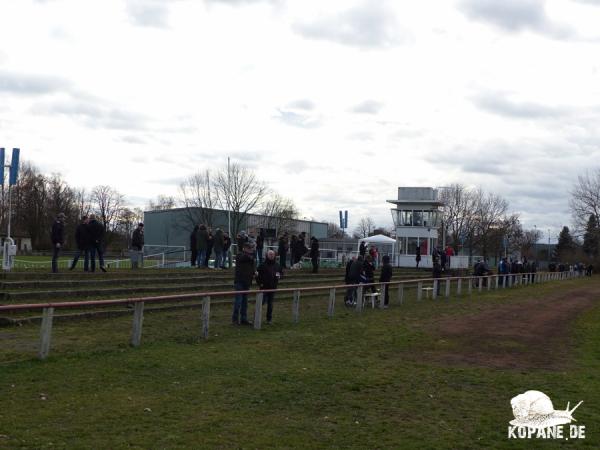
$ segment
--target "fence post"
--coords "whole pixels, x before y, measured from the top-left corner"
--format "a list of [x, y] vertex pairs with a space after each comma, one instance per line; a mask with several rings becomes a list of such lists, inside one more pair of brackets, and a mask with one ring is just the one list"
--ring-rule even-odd
[[300, 295], [300, 291], [298, 290], [294, 290], [293, 295], [293, 322], [298, 324], [299, 320], [299, 315]]
[[136, 347], [140, 346], [141, 342], [143, 321], [144, 302], [138, 302], [134, 304], [133, 325], [131, 339], [131, 346]]
[[458, 278], [457, 281], [457, 292], [456, 290], [457, 296], [461, 296], [462, 286], [462, 278]]
[[469, 278], [468, 279], [468, 295], [471, 296], [472, 294], [473, 282], [473, 278], [471, 277]]
[[398, 288], [398, 299], [401, 306], [403, 303], [404, 289], [404, 285], [403, 283], [399, 283]]
[[330, 291], [329, 296], [328, 313], [328, 317], [332, 318], [334, 315], [335, 304], [336, 290], [335, 288], [331, 288]]
[[450, 290], [451, 286], [450, 287], [451, 282], [452, 281], [448, 278], [445, 283], [445, 297], [448, 298], [449, 298], [450, 294]]
[[422, 300], [422, 294], [423, 282], [419, 281], [417, 284], [417, 300], [420, 301]]
[[53, 316], [54, 308], [51, 307], [43, 309], [43, 316], [41, 326], [40, 343], [39, 358], [43, 360], [47, 358], [49, 354], [50, 349], [52, 328]]
[[436, 278], [433, 282], [432, 288], [432, 298], [434, 301], [437, 297], [437, 292], [439, 284], [439, 282]]
[[486, 280], [487, 282], [487, 290], [490, 291], [491, 289], [491, 288], [493, 277], [494, 276], [488, 275]]
[[210, 296], [203, 297], [202, 308], [202, 338], [206, 340], [209, 336], [209, 332], [210, 310]]
[[380, 289], [379, 302], [379, 308], [382, 309], [383, 309], [385, 305], [384, 304], [386, 289], [389, 289], [389, 285], [388, 285], [385, 283], [381, 283]]
[[363, 294], [363, 287], [361, 284], [357, 289], [356, 307], [356, 311], [358, 312], [362, 312], [363, 308], [363, 299], [364, 301]]
[[483, 282], [483, 276], [481, 277], [479, 277], [478, 282], [478, 290], [480, 294], [482, 292]]
[[256, 294], [255, 311], [254, 318], [254, 329], [259, 330], [261, 329], [262, 317], [262, 310], [263, 298], [264, 294], [260, 292]]

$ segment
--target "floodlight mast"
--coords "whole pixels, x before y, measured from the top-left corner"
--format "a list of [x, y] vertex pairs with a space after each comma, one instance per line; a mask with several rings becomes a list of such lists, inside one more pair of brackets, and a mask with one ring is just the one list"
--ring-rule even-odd
[[9, 209], [7, 229], [7, 237], [3, 245], [2, 268], [6, 271], [10, 271], [13, 265], [13, 258], [16, 253], [16, 248], [14, 244], [14, 241], [11, 236], [12, 201], [11, 187], [17, 183], [19, 164], [20, 148], [13, 148], [11, 162], [10, 166], [6, 164], [4, 148], [0, 148], [0, 164], [2, 167], [0, 179], [2, 187], [4, 187], [5, 169], [9, 167], [9, 184], [8, 188], [9, 204]]

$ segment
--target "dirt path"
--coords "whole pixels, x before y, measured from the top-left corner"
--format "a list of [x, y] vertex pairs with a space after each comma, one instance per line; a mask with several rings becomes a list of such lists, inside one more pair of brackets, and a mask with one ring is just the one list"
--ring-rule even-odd
[[589, 288], [549, 295], [542, 299], [533, 299], [522, 303], [499, 306], [490, 310], [467, 316], [445, 317], [434, 323], [427, 324], [427, 331], [435, 335], [445, 348], [429, 352], [424, 356], [447, 364], [470, 365], [485, 367], [531, 369], [531, 368], [556, 370], [565, 367], [570, 361], [569, 355], [570, 323], [600, 301], [600, 287], [590, 286]]

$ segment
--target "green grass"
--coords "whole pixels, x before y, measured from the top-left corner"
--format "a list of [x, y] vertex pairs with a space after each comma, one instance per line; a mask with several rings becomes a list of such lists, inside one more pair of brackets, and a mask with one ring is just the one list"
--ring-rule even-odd
[[[502, 304], [525, 302], [534, 297], [563, 291], [566, 299], [573, 289], [600, 287], [600, 281], [578, 280], [485, 294], [481, 297], [415, 302], [413, 292], [407, 293], [407, 303], [382, 311], [369, 309], [360, 315], [337, 304], [335, 319], [326, 319], [326, 299], [302, 301], [301, 323], [292, 325], [290, 302], [275, 304], [275, 324], [258, 331], [228, 325], [231, 308], [222, 306], [212, 309], [211, 336], [207, 342], [200, 342], [200, 310], [190, 309], [145, 315], [142, 348], [128, 348], [131, 317], [55, 323], [51, 357], [45, 362], [34, 360], [39, 330], [37, 326], [0, 329], [0, 448], [182, 449], [187, 448], [554, 448], [596, 448], [600, 447], [600, 304], [572, 324], [572, 338], [557, 347], [544, 349], [552, 358], [568, 358], [566, 370], [502, 370], [470, 366], [449, 366], [421, 356], [456, 344], [460, 340], [443, 342], [428, 333], [425, 325], [445, 317], [477, 313]], [[554, 399], [585, 400], [576, 415], [579, 424], [587, 425], [587, 440], [575, 442], [528, 442], [507, 440], [507, 425], [512, 416], [509, 398], [528, 389], [543, 390]], [[506, 344], [518, 346], [517, 340]]]

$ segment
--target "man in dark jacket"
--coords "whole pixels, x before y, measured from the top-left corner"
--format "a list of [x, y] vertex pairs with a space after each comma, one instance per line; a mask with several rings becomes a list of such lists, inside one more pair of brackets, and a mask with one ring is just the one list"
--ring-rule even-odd
[[[363, 272], [363, 266], [364, 262], [363, 257], [359, 255], [352, 263], [350, 266], [348, 274], [348, 284], [352, 284], [355, 285], [360, 283], [361, 279], [361, 275]], [[357, 287], [354, 286], [347, 289], [347, 305], [349, 306], [355, 304], [356, 302]]]
[[190, 235], [190, 239], [191, 261], [191, 266], [196, 266], [197, 262], [197, 250], [198, 246], [197, 242], [199, 227], [200, 226], [196, 225]]
[[[390, 258], [388, 255], [384, 255], [382, 259], [383, 264], [381, 270], [379, 282], [384, 283], [390, 282], [392, 278], [392, 267], [390, 263]], [[384, 307], [387, 307], [389, 303], [389, 285], [386, 284], [384, 287]]]
[[209, 227], [207, 230], [208, 234], [207, 241], [207, 247], [206, 254], [204, 262], [204, 266], [208, 268], [209, 266], [209, 261], [213, 250], [214, 244], [214, 237], [212, 231], [213, 230]]
[[99, 264], [102, 271], [106, 272], [104, 265], [103, 247], [104, 233], [105, 233], [104, 226], [97, 221], [95, 215], [91, 214], [89, 218], [89, 223], [88, 227], [90, 240], [90, 254], [91, 272], [95, 272], [96, 265], [95, 260], [96, 253], [98, 253]]
[[223, 232], [220, 227], [215, 230], [213, 241], [213, 247], [215, 255], [215, 259], [214, 268], [219, 269], [223, 267], [224, 261], [223, 255], [224, 247], [224, 237]]
[[[275, 252], [272, 250], [268, 250], [265, 261], [258, 266], [257, 273], [257, 283], [261, 290], [277, 289], [279, 279], [283, 276], [283, 272], [280, 266], [275, 259]], [[274, 292], [263, 293], [263, 305], [267, 303], [267, 324], [272, 324], [272, 317], [274, 296]]]
[[131, 241], [132, 252], [131, 257], [132, 269], [136, 269], [139, 267], [140, 261], [143, 268], [143, 258], [144, 236], [144, 224], [140, 222], [137, 227], [134, 231], [132, 235], [132, 243]]
[[206, 227], [204, 224], [200, 224], [197, 236], [197, 262], [198, 268], [204, 267], [206, 256], [208, 244], [208, 232]]
[[[234, 285], [235, 291], [245, 291], [249, 290], [255, 273], [255, 258], [254, 260], [255, 249], [254, 245], [247, 243], [242, 246], [242, 252], [236, 256], [236, 261]], [[236, 292], [232, 317], [232, 324], [251, 325], [247, 318], [247, 303], [248, 295]]]
[[264, 229], [261, 228], [256, 239], [257, 261], [259, 264], [262, 263], [263, 259], [263, 255], [264, 245], [265, 234]]
[[364, 241], [363, 240], [360, 244], [359, 249], [359, 255], [363, 257], [363, 259], [366, 253], [367, 247]]
[[319, 255], [319, 242], [317, 238], [313, 236], [312, 238], [311, 236], [311, 243], [310, 254], [312, 265], [312, 273], [318, 273]]
[[52, 265], [52, 272], [57, 274], [58, 270], [58, 259], [60, 251], [64, 244], [65, 240], [65, 229], [64, 231], [65, 214], [60, 212], [57, 216], [55, 221], [52, 226], [51, 233], [51, 240], [53, 248]]
[[288, 235], [286, 231], [280, 238], [278, 242], [278, 246], [279, 262], [280, 266], [284, 269], [286, 268], [286, 261], [289, 243], [288, 245]]
[[84, 270], [85, 272], [89, 271], [90, 242], [90, 240], [88, 225], [89, 220], [87, 216], [83, 216], [80, 223], [77, 227], [75, 233], [75, 238], [77, 247], [77, 251], [70, 267], [69, 270], [74, 270], [81, 255], [84, 254]]
[[230, 250], [232, 242], [228, 232], [224, 232], [223, 235], [223, 256], [224, 254], [223, 262], [221, 267], [225, 270], [225, 257], [227, 260], [228, 266], [226, 267], [231, 267], [231, 252]]

